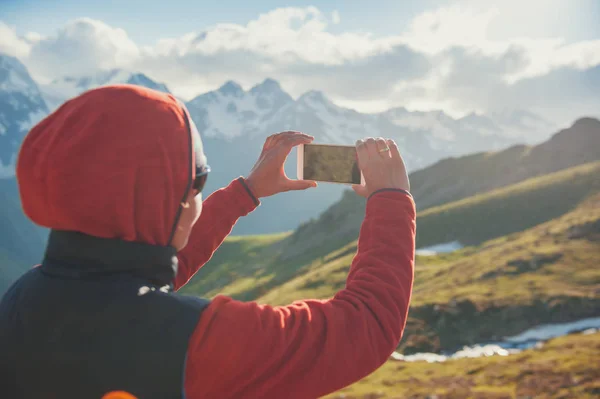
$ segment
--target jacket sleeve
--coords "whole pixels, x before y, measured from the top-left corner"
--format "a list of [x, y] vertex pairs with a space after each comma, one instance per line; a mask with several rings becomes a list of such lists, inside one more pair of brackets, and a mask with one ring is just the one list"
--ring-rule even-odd
[[177, 256], [178, 260], [178, 270], [174, 283], [175, 291], [187, 283], [191, 278], [212, 256], [225, 239], [229, 235], [238, 219], [254, 210], [260, 203], [247, 186], [244, 179], [240, 177], [230, 183], [227, 187], [217, 190], [203, 201], [203, 209], [199, 219], [193, 229], [187, 245]]
[[222, 296], [217, 296], [203, 314], [189, 344], [185, 378], [186, 394], [191, 398], [315, 398], [333, 392], [358, 380], [374, 371], [385, 362], [398, 345], [405, 327], [412, 289], [415, 246], [416, 214], [412, 196], [399, 192], [388, 191], [376, 193], [367, 202], [366, 216], [361, 228], [357, 253], [353, 260], [345, 287], [330, 300], [307, 300], [280, 307], [261, 305], [254, 302], [244, 303]]

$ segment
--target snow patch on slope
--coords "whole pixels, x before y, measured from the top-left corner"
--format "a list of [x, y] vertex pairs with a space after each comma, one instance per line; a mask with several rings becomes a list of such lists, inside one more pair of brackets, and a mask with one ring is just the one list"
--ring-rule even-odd
[[418, 353], [411, 355], [405, 355], [395, 352], [391, 355], [391, 359], [401, 361], [413, 362], [417, 361], [436, 362], [442, 362], [453, 359], [485, 357], [498, 355], [504, 356], [542, 345], [544, 341], [574, 333], [580, 332], [586, 334], [598, 333], [600, 326], [600, 317], [579, 320], [573, 322], [544, 324], [527, 330], [517, 335], [505, 338], [502, 342], [485, 344], [470, 346], [464, 346], [463, 348], [452, 353], [439, 354], [433, 353]]
[[[209, 137], [216, 137], [221, 136], [230, 139], [241, 136], [243, 132], [257, 126], [261, 116], [267, 113], [267, 110], [261, 110], [257, 105], [254, 97], [250, 95], [238, 96], [217, 92], [209, 98], [202, 99], [203, 107], [206, 112], [204, 123], [211, 126], [202, 133]], [[192, 106], [199, 103], [190, 102]]]

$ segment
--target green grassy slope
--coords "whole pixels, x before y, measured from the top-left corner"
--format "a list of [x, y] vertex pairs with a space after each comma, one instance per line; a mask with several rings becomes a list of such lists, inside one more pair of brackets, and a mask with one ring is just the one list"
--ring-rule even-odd
[[[209, 297], [221, 292], [243, 300], [261, 298], [267, 302], [280, 304], [307, 297], [330, 295], [344, 285], [347, 268], [355, 251], [355, 243], [351, 235], [340, 234], [337, 240], [328, 240], [326, 245], [318, 245], [326, 237], [330, 237], [336, 228], [342, 231], [337, 220], [348, 213], [340, 212], [324, 216], [322, 220], [329, 220], [329, 229], [311, 237], [311, 241], [295, 237], [299, 232], [302, 237], [302, 228], [291, 236], [287, 234], [256, 237], [234, 237], [227, 240], [207, 265], [184, 288], [184, 292]], [[599, 191], [600, 163], [592, 163], [535, 179], [487, 194], [419, 213], [417, 220], [419, 240], [424, 241], [450, 241], [457, 238], [470, 243], [522, 230], [558, 216], [576, 207], [579, 202], [593, 191]], [[446, 263], [457, 257], [466, 257], [476, 249], [469, 248], [451, 256], [429, 257], [418, 260], [430, 264]], [[454, 229], [454, 236], [444, 235], [445, 229]], [[343, 211], [343, 207], [337, 206], [334, 211]]]
[[[594, 195], [576, 209], [561, 217], [525, 231], [486, 242], [477, 247], [469, 247], [451, 254], [417, 257], [413, 295], [407, 330], [399, 349], [406, 352], [429, 351], [453, 348], [460, 345], [477, 343], [495, 336], [515, 334], [537, 323], [553, 321], [564, 321], [600, 314], [600, 236], [600, 195]], [[257, 300], [280, 306], [302, 298], [329, 298], [345, 285], [346, 274], [356, 249], [354, 242], [323, 259], [322, 263], [313, 265], [303, 274], [272, 290]]]
[[274, 285], [275, 273], [273, 269], [276, 253], [272, 251], [272, 244], [285, 238], [287, 233], [259, 236], [229, 236], [206, 266], [201, 269], [187, 285], [183, 288], [183, 292], [199, 294], [203, 296], [211, 297], [219, 293], [235, 297], [243, 300], [255, 298], [265, 293], [263, 286], [271, 281]]
[[438, 207], [430, 208], [418, 214], [417, 246], [421, 247], [456, 240], [469, 245], [478, 244], [486, 240], [523, 230], [530, 227], [561, 215], [569, 211], [579, 202], [591, 194], [600, 190], [600, 162], [594, 162], [543, 176], [526, 180], [520, 183]]
[[[486, 242], [477, 247], [468, 247], [450, 254], [431, 256], [417, 256], [415, 281], [412, 305], [443, 304], [464, 299], [491, 304], [516, 304], [532, 300], [537, 294], [549, 297], [563, 294], [579, 296], [595, 295], [596, 289], [600, 289], [600, 268], [593, 267], [595, 261], [600, 262], [600, 241], [595, 241], [594, 229], [600, 229], [600, 196], [596, 195], [568, 214], [523, 232], [517, 233]], [[316, 263], [303, 274], [258, 299], [263, 302], [279, 306], [300, 298], [324, 298], [333, 296], [338, 286], [343, 286], [348, 268], [356, 250], [355, 241], [323, 258], [322, 262]], [[591, 224], [590, 240], [570, 239], [570, 232], [587, 224]]]
[[[502, 151], [473, 154], [457, 158], [448, 158], [422, 170], [410, 174], [411, 191], [420, 213], [432, 207], [442, 205], [519, 183], [527, 180], [588, 163], [600, 161], [600, 121], [592, 118], [581, 118], [570, 127], [557, 133], [549, 140], [536, 146], [515, 146]], [[364, 200], [349, 192], [337, 203], [332, 206], [318, 218], [307, 222], [286, 241], [291, 252], [296, 248], [315, 250], [321, 246], [329, 247], [343, 238], [347, 238], [346, 243], [358, 237], [359, 225], [364, 215]], [[339, 230], [327, 235], [322, 232], [333, 226]], [[442, 241], [434, 242], [427, 241], [427, 245], [440, 243], [446, 241], [445, 237], [438, 237]], [[526, 213], [529, 219], [537, 213]], [[447, 231], [441, 228], [440, 233]]]
[[413, 363], [390, 360], [374, 373], [355, 384], [328, 396], [326, 398], [363, 399], [394, 398], [481, 399], [548, 398], [574, 398], [585, 399], [598, 398], [600, 394], [600, 368], [593, 366], [600, 357], [600, 333], [587, 335], [576, 334], [551, 340], [538, 349], [532, 349], [504, 357], [500, 356], [452, 360], [442, 363], [417, 362]]
[[593, 118], [580, 118], [568, 128], [558, 132], [545, 142], [535, 146], [517, 145], [502, 151], [479, 153], [456, 158], [445, 159], [427, 168], [411, 173], [411, 192], [416, 199], [420, 210], [447, 203], [509, 185], [534, 177], [540, 176], [579, 165], [600, 160], [600, 121]]
[[[405, 353], [451, 349], [467, 344], [475, 344], [514, 334], [541, 323], [566, 321], [600, 315], [600, 212], [600, 192], [590, 196], [564, 215], [521, 232], [514, 233], [448, 254], [417, 257], [413, 297], [405, 334], [398, 350]], [[390, 360], [374, 373], [351, 386], [329, 396], [333, 398], [508, 398], [531, 397], [562, 398], [572, 397], [587, 398], [598, 397], [600, 390], [598, 368], [592, 366], [600, 355], [600, 334], [567, 336], [550, 341], [539, 349], [531, 349], [515, 355], [453, 360], [444, 363], [402, 362]], [[304, 298], [328, 298], [344, 286], [348, 269], [356, 249], [356, 243], [352, 242], [323, 256], [319, 255], [286, 273], [290, 280], [277, 286], [257, 300], [262, 303], [285, 304]], [[238, 250], [229, 252], [229, 265], [238, 265], [241, 272], [248, 270], [244, 245], [254, 249], [256, 255], [281, 247], [283, 236], [273, 237], [247, 237], [228, 240]], [[278, 274], [271, 263], [269, 270]], [[259, 269], [247, 274], [261, 273]]]

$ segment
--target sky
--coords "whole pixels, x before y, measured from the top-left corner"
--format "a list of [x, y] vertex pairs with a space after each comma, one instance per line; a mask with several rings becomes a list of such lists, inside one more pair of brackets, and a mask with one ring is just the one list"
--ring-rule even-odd
[[78, 0], [0, 0], [0, 52], [15, 56], [24, 63], [34, 78], [43, 85], [63, 76], [86, 76], [103, 69], [119, 68], [146, 73], [151, 78], [164, 83], [177, 95], [187, 100], [233, 79], [247, 89], [267, 78], [275, 78], [293, 97], [309, 90], [321, 90], [337, 104], [366, 112], [377, 112], [400, 105], [412, 110], [441, 109], [454, 116], [476, 113], [505, 112], [512, 109], [527, 109], [561, 123], [582, 114], [599, 115], [600, 104], [600, 0], [385, 0], [381, 1], [329, 0], [310, 2], [300, 0], [278, 1], [271, 0], [206, 2], [185, 0], [142, 0], [89, 2]]

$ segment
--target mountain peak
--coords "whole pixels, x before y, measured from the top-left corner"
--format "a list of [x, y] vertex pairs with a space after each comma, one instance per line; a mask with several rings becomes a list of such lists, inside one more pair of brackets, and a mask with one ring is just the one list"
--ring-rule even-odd
[[[552, 136], [552, 138], [539, 146], [554, 147], [558, 153], [563, 151], [563, 149], [576, 148], [582, 153], [593, 151], [592, 149], [600, 149], [600, 120], [590, 117], [581, 117], [574, 122], [571, 126], [560, 130]], [[596, 151], [595, 156], [588, 159], [588, 161], [593, 161], [598, 160], [598, 156], [600, 151]]]
[[258, 84], [251, 88], [250, 92], [255, 94], [262, 93], [279, 92], [283, 91], [278, 81], [275, 80], [271, 78], [266, 78], [262, 83]]
[[116, 84], [130, 84], [144, 87], [166, 93], [171, 93], [166, 85], [153, 80], [143, 73], [130, 71], [122, 69], [111, 69], [109, 70], [100, 70], [90, 75], [76, 76], [67, 76], [53, 80], [50, 84], [42, 86], [45, 100], [51, 110], [55, 109], [68, 99], [76, 96], [83, 92], [97, 87]]
[[572, 128], [579, 128], [596, 127], [600, 126], [600, 120], [597, 119], [592, 117], [583, 117], [578, 119], [573, 123]]
[[240, 85], [236, 82], [231, 80], [229, 80], [221, 86], [217, 91], [226, 96], [238, 96], [243, 95], [244, 91]]
[[94, 87], [115, 83], [124, 83], [131, 78], [132, 73], [121, 69], [112, 69], [108, 70], [100, 70], [88, 75], [84, 75], [66, 76], [54, 79], [49, 85], [62, 85], [67, 84], [72, 85], [81, 90], [87, 90]]
[[268, 77], [261, 83], [251, 88], [249, 92], [251, 95], [255, 97], [257, 106], [262, 110], [272, 109], [273, 110], [278, 109], [284, 105], [293, 101], [290, 95], [285, 92], [277, 81]]
[[30, 76], [25, 66], [16, 58], [8, 55], [0, 54], [0, 90], [8, 92], [17, 92], [26, 93], [29, 95], [39, 95], [37, 86]]
[[325, 104], [329, 102], [329, 101], [326, 97], [323, 92], [315, 90], [312, 90], [307, 92], [300, 96], [301, 97], [297, 100], [300, 102], [304, 102], [323, 103]]
[[142, 73], [135, 73], [130, 75], [130, 76], [126, 83], [141, 86], [159, 91], [166, 93], [170, 93], [170, 92], [166, 85], [162, 83], [157, 82], [151, 79], [146, 75]]

